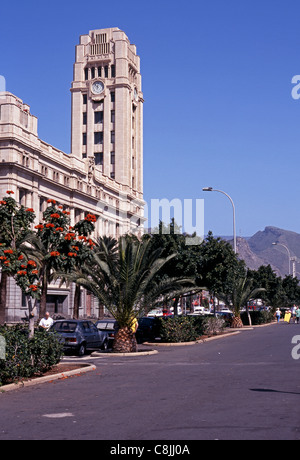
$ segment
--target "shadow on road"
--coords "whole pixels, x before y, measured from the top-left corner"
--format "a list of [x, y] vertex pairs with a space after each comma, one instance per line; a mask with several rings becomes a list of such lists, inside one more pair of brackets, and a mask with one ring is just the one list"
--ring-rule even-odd
[[300, 395], [300, 393], [298, 392], [294, 392], [284, 391], [269, 389], [250, 389], [250, 391], [261, 392], [279, 393], [292, 394], [296, 395]]

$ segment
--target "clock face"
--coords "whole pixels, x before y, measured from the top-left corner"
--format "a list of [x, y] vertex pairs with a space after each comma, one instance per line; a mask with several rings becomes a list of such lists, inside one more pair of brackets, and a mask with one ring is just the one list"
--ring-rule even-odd
[[104, 84], [102, 82], [98, 81], [96, 82], [94, 82], [92, 86], [92, 92], [95, 94], [101, 94], [103, 92], [104, 88]]

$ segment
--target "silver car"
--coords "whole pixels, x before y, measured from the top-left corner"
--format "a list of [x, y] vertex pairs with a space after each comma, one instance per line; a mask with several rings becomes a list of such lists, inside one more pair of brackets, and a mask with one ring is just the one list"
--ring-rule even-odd
[[65, 351], [72, 351], [82, 357], [87, 351], [91, 351], [97, 349], [107, 349], [108, 343], [108, 334], [104, 331], [99, 331], [92, 321], [86, 320], [63, 320], [55, 321], [50, 330], [58, 334], [63, 342]]

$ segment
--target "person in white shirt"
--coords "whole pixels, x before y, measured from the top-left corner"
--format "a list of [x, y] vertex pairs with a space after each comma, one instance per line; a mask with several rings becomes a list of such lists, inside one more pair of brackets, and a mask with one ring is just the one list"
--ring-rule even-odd
[[54, 322], [50, 316], [49, 312], [46, 312], [44, 318], [42, 318], [39, 324], [39, 326], [48, 331], [53, 324]]

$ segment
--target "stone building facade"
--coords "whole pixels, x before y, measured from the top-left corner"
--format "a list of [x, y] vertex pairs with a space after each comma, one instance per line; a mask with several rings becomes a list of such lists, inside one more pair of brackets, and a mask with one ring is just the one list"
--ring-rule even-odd
[[[80, 37], [80, 44], [76, 46], [76, 61], [74, 65], [74, 79], [71, 90], [72, 100], [71, 154], [67, 154], [38, 138], [37, 119], [30, 111], [30, 107], [19, 98], [8, 92], [0, 93], [0, 197], [4, 196], [7, 190], [12, 190], [20, 203], [35, 210], [37, 217], [35, 225], [40, 221], [48, 199], [54, 199], [70, 213], [71, 226], [90, 213], [96, 214], [97, 219], [94, 237], [108, 235], [116, 237], [129, 232], [140, 234], [143, 228], [143, 97], [141, 89], [140, 63], [135, 46], [131, 44], [123, 31], [115, 28], [96, 30]], [[73, 286], [59, 288], [59, 285], [50, 285], [47, 300], [49, 312], [72, 316]], [[10, 278], [8, 288], [7, 321], [14, 322], [25, 316], [27, 308], [21, 292]], [[82, 291], [81, 316], [98, 317], [99, 306], [93, 297]]]

